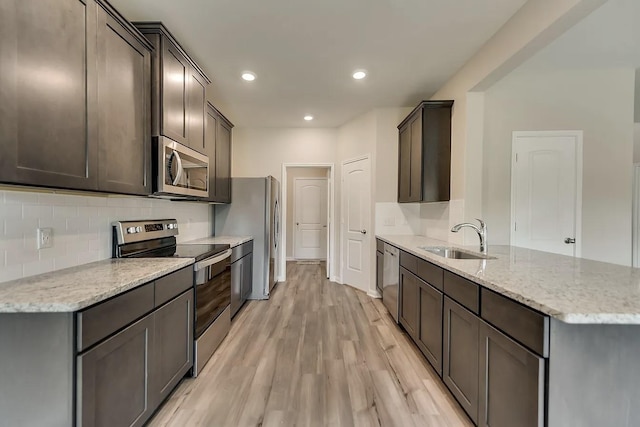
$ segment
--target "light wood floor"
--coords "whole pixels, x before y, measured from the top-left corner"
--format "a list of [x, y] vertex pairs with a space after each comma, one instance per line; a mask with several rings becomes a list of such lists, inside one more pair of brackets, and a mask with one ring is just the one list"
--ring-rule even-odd
[[381, 302], [349, 287], [330, 282], [323, 277], [321, 265], [287, 264], [287, 282], [278, 284], [269, 301], [249, 301], [237, 316], [232, 325], [230, 333], [197, 379], [184, 379], [149, 424], [156, 426], [402, 426], [473, 426], [446, 390], [435, 373], [388, 314]]

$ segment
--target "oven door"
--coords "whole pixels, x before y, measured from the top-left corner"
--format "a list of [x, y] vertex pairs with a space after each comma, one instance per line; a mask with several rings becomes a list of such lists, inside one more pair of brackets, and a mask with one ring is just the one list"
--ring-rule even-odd
[[231, 298], [231, 271], [230, 258], [232, 251], [229, 249], [224, 253], [215, 257], [195, 263], [195, 306], [196, 304], [195, 339], [199, 338], [202, 334], [230, 304]]
[[209, 161], [208, 157], [190, 148], [176, 142], [166, 137], [157, 137], [154, 151], [157, 156], [157, 177], [154, 195], [169, 196], [201, 197], [206, 198], [209, 194]]

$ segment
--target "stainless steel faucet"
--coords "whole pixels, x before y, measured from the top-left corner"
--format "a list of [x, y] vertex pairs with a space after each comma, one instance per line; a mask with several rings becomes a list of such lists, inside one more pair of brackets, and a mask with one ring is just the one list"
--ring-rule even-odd
[[469, 227], [476, 231], [479, 237], [480, 241], [480, 252], [483, 254], [487, 254], [488, 250], [487, 239], [487, 227], [484, 221], [480, 219], [476, 218], [480, 225], [480, 228], [474, 224], [470, 223], [462, 223], [454, 225], [451, 230], [453, 232], [457, 232], [461, 229], [465, 227]]

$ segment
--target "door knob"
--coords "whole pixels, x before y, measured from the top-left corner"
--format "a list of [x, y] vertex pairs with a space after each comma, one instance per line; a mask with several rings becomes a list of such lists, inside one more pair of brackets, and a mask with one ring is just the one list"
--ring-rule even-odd
[[366, 229], [364, 229], [360, 231], [362, 234], [366, 234], [367, 233]]
[[564, 243], [567, 244], [575, 244], [576, 241], [575, 238], [570, 238], [568, 237], [564, 239]]

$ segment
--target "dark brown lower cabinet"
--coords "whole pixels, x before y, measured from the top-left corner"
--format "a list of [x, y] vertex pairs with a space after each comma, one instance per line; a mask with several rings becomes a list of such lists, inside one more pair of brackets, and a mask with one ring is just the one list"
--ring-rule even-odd
[[480, 319], [471, 312], [447, 297], [444, 297], [444, 319], [443, 368], [442, 377], [444, 382], [465, 411], [476, 424], [478, 418], [479, 342], [479, 331]]
[[142, 426], [155, 410], [151, 401], [152, 389], [150, 382], [153, 377], [152, 373], [154, 340], [154, 314], [150, 314], [82, 355], [78, 357], [78, 425], [83, 427], [96, 426]]
[[531, 352], [496, 329], [480, 320], [480, 375], [479, 416], [477, 424], [481, 427], [544, 427], [545, 376], [545, 359]]
[[252, 289], [253, 267], [253, 256], [251, 252], [243, 258], [243, 279], [241, 283], [241, 296], [243, 301], [246, 301], [251, 293]]
[[400, 307], [399, 320], [401, 324], [412, 338], [416, 341], [418, 336], [419, 324], [419, 279], [409, 271], [401, 267], [400, 270]]
[[423, 354], [441, 377], [442, 375], [442, 326], [443, 304], [443, 293], [436, 289], [426, 282], [419, 280], [419, 303], [420, 311], [418, 337], [416, 342]]
[[191, 320], [194, 315], [193, 302], [193, 291], [190, 290], [158, 309], [155, 313], [155, 337], [154, 341], [155, 355], [154, 395], [156, 406], [160, 404], [171, 392], [192, 366], [193, 355], [193, 325]]
[[78, 382], [77, 387], [78, 425], [83, 427], [92, 426], [142, 426], [192, 366], [193, 332], [193, 290], [190, 289], [166, 304], [81, 355], [77, 357]]

